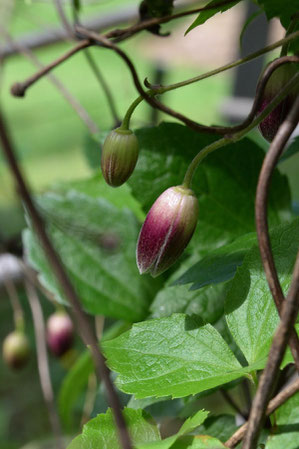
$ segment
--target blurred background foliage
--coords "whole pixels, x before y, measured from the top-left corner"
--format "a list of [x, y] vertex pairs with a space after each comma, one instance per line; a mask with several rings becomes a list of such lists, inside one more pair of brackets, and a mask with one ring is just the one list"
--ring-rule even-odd
[[[1, 107], [6, 116], [18, 153], [19, 161], [35, 192], [41, 192], [54, 182], [85, 178], [93, 173], [86, 158], [86, 145], [90, 145], [89, 132], [84, 124], [54, 86], [45, 77], [27, 91], [25, 99], [11, 97], [9, 90], [13, 82], [23, 80], [37, 70], [23, 55], [16, 54], [5, 59], [1, 63], [0, 90]], [[171, 37], [163, 38], [144, 32], [121, 44], [134, 60], [141, 80], [146, 77], [153, 81], [158, 66], [164, 70], [163, 84], [167, 84], [191, 77], [230, 61], [239, 54], [239, 42], [238, 37], [244, 21], [244, 1], [239, 6], [196, 29], [184, 37], [184, 32], [192, 22], [192, 18], [185, 18], [163, 26], [163, 31], [171, 31]], [[16, 449], [26, 444], [26, 449], [35, 449], [42, 447], [29, 442], [33, 440], [45, 439], [50, 433], [49, 423], [40, 388], [34, 346], [34, 335], [31, 315], [24, 293], [20, 289], [20, 296], [26, 315], [27, 328], [33, 350], [30, 364], [20, 373], [11, 373], [0, 359], [0, 449]], [[232, 94], [235, 74], [230, 71], [167, 94], [163, 98], [166, 104], [205, 124], [224, 123], [228, 121], [221, 112], [221, 104]], [[86, 61], [83, 54], [79, 53], [57, 68], [54, 73], [86, 109], [101, 131], [107, 131], [115, 125], [104, 94]], [[51, 0], [15, 0], [0, 0], [13, 7], [9, 22], [3, 24], [16, 40], [29, 33], [38, 32], [61, 26], [56, 11]], [[91, 52], [100, 68], [114, 95], [119, 116], [123, 116], [127, 108], [137, 95], [128, 71], [117, 55], [105, 49], [91, 48]], [[17, 198], [10, 175], [0, 153], [0, 235], [7, 239], [19, 234], [24, 226], [23, 212]], [[139, 2], [119, 0], [84, 0], [81, 18], [87, 18], [118, 11], [122, 8], [136, 6]], [[71, 360], [58, 361], [51, 356], [51, 373], [55, 392], [59, 391], [62, 380], [71, 362], [83, 348], [77, 340]], [[1, 340], [13, 329], [12, 312], [5, 290], [0, 290], [0, 336]], [[41, 63], [47, 64], [61, 54], [72, 45], [66, 41], [34, 50]], [[281, 164], [280, 169], [288, 174], [294, 200], [299, 201], [298, 156]], [[142, 104], [133, 116], [132, 128], [152, 125], [152, 113], [147, 105]], [[278, 21], [272, 20], [271, 41], [283, 35]], [[100, 390], [93, 415], [105, 410]], [[43, 297], [42, 306], [46, 316], [53, 312], [53, 306]], [[84, 399], [83, 393], [78, 401], [76, 411], [76, 424], [81, 420], [80, 412]], [[256, 138], [266, 150], [268, 144], [255, 134]], [[0, 48], [5, 45], [5, 38], [0, 34]], [[272, 59], [278, 54], [274, 51], [267, 59]], [[172, 120], [159, 114], [159, 120]], [[66, 10], [70, 14], [69, 3], [65, 0]]]

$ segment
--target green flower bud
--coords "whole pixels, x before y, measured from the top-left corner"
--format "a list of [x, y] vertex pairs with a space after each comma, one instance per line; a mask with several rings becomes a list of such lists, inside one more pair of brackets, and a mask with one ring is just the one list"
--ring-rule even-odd
[[6, 364], [11, 368], [16, 369], [20, 369], [26, 364], [29, 359], [30, 355], [30, 348], [28, 339], [24, 333], [16, 330], [7, 335], [3, 343], [3, 358]]
[[125, 130], [118, 128], [110, 133], [107, 137], [102, 148], [101, 163], [102, 172], [105, 180], [111, 187], [118, 187], [128, 180], [134, 169], [138, 158], [139, 147], [137, 138], [131, 130]]

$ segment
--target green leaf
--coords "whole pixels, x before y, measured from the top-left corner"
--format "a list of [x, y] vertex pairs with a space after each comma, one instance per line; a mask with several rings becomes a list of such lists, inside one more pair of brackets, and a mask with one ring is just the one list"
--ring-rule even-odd
[[298, 392], [293, 396], [275, 412], [276, 424], [273, 430], [273, 434], [269, 436], [266, 445], [266, 449], [279, 449], [283, 448], [292, 449], [298, 449], [299, 433], [299, 394]]
[[228, 10], [240, 2], [242, 0], [236, 0], [232, 1], [227, 4], [223, 5], [219, 5], [219, 0], [214, 0], [210, 2], [205, 6], [211, 6], [216, 5], [215, 8], [200, 12], [198, 16], [195, 20], [186, 31], [185, 35], [198, 26], [205, 23], [205, 22], [216, 14], [220, 12], [222, 13]]
[[208, 417], [205, 421], [199, 428], [197, 431], [197, 434], [202, 434], [217, 438], [223, 442], [227, 441], [231, 436], [237, 429], [237, 426], [235, 422], [235, 416], [226, 414], [221, 415]]
[[103, 348], [110, 368], [118, 373], [117, 384], [120, 389], [126, 393], [135, 394], [136, 398], [142, 398], [151, 396], [160, 397], [166, 396], [181, 397], [200, 392], [243, 376], [241, 366], [217, 331], [209, 324], [204, 325], [199, 317], [175, 314], [168, 318], [150, 320], [133, 325], [132, 329], [115, 339], [104, 343]]
[[298, 1], [290, 0], [258, 0], [258, 4], [262, 6], [269, 21], [271, 19], [274, 17], [280, 17], [284, 26], [287, 26], [291, 18], [294, 14], [298, 13]]
[[205, 410], [200, 410], [191, 417], [188, 418], [183, 424], [177, 434], [174, 435], [161, 441], [156, 441], [144, 444], [143, 444], [136, 449], [168, 449], [172, 447], [175, 442], [178, 438], [191, 432], [195, 429], [202, 424], [208, 415], [208, 412], [204, 411]]
[[199, 435], [197, 436], [187, 436], [183, 437], [176, 441], [176, 443], [170, 448], [173, 449], [225, 449], [225, 446], [217, 439], [207, 435]]
[[195, 314], [200, 316], [204, 322], [214, 324], [223, 314], [224, 307], [225, 289], [221, 284], [220, 286], [212, 286], [206, 287], [198, 291], [191, 291], [185, 286], [167, 286], [159, 291], [150, 307], [153, 318], [158, 318], [170, 316], [174, 313], [184, 313], [190, 315]]
[[296, 136], [287, 149], [283, 154], [279, 161], [279, 163], [283, 162], [293, 156], [299, 152], [299, 136]]
[[[83, 428], [82, 434], [75, 438], [68, 447], [67, 449], [121, 449], [119, 441], [117, 429], [115, 425], [113, 415], [110, 409], [108, 409], [107, 413], [98, 415], [97, 417], [89, 421]], [[125, 408], [123, 412], [126, 423], [134, 445], [136, 445], [147, 442], [155, 441], [160, 439], [159, 431], [156, 425], [148, 414], [142, 410], [136, 410]]]
[[[211, 249], [224, 244], [246, 233], [255, 231], [255, 220], [254, 207], [256, 187], [259, 173], [264, 156], [264, 151], [251, 140], [246, 138], [241, 141], [223, 148], [208, 156], [198, 168], [194, 178], [193, 188], [199, 200], [199, 215], [198, 224], [190, 246], [198, 250]], [[135, 131], [140, 144], [140, 157], [133, 175], [129, 181], [133, 194], [143, 208], [147, 212], [158, 196], [170, 186], [181, 184], [186, 170], [193, 157], [208, 144], [215, 140], [215, 136], [197, 133], [184, 126], [173, 123], [162, 123], [159, 127], [142, 129]], [[269, 203], [269, 220], [271, 226], [279, 224], [284, 220], [290, 219], [290, 194], [287, 179], [276, 170], [273, 179]]]
[[72, 412], [76, 401], [87, 385], [89, 376], [94, 372], [94, 366], [89, 351], [85, 351], [78, 359], [64, 378], [59, 394], [58, 407], [59, 405], [59, 413], [63, 424], [66, 429], [72, 429]]
[[[263, 367], [269, 350], [273, 334], [278, 324], [278, 316], [263, 270], [258, 247], [253, 247], [246, 256], [242, 265], [238, 270], [232, 282], [225, 301], [225, 310], [227, 323], [230, 331], [236, 342], [246, 358], [249, 364], [259, 364]], [[293, 267], [299, 244], [299, 220], [295, 219], [292, 223], [275, 228], [271, 232], [271, 240], [276, 266], [283, 291], [286, 295], [291, 281]]]
[[[77, 400], [81, 393], [86, 389], [90, 375], [94, 372], [94, 365], [92, 361], [91, 355], [88, 349], [81, 354], [64, 378], [59, 392], [58, 403], [60, 416], [64, 427], [68, 430], [72, 429], [73, 410]], [[120, 322], [117, 322], [107, 329], [103, 334], [101, 341], [113, 338], [117, 336], [127, 329], [129, 326]]]
[[215, 284], [232, 279], [236, 273], [237, 267], [241, 265], [246, 254], [249, 250], [256, 242], [256, 233], [251, 233], [240, 237], [232, 243], [209, 252], [208, 255], [195, 264], [190, 268], [173, 283], [177, 285], [193, 283], [190, 289], [195, 290], [210, 284]]
[[[63, 194], [52, 193], [42, 196], [38, 201], [39, 207], [49, 221], [48, 231], [57, 250], [85, 309], [92, 314], [100, 314], [114, 318], [132, 322], [146, 317], [149, 303], [155, 294], [155, 290], [160, 284], [146, 277], [141, 277], [136, 267], [135, 250], [138, 231], [138, 226], [135, 218], [129, 210], [118, 208], [101, 198], [94, 198], [78, 191], [71, 190]], [[43, 285], [51, 291], [59, 302], [65, 302], [65, 297], [32, 231], [27, 230], [24, 234], [24, 243], [29, 261], [33, 267], [39, 271], [39, 276]]]

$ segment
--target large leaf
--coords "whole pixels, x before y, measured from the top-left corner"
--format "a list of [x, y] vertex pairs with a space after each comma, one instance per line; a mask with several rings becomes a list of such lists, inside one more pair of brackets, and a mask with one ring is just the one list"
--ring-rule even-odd
[[246, 254], [249, 250], [256, 242], [256, 233], [251, 233], [240, 237], [232, 243], [216, 249], [208, 253], [208, 255], [195, 264], [176, 280], [174, 284], [185, 284], [194, 283], [189, 289], [195, 290], [210, 284], [217, 284], [232, 279], [236, 273], [237, 267], [241, 265]]
[[[198, 168], [194, 178], [192, 187], [199, 199], [199, 218], [197, 228], [190, 244], [199, 249], [211, 249], [224, 244], [246, 233], [255, 231], [254, 201], [258, 177], [264, 156], [263, 150], [252, 141], [246, 138], [241, 141], [218, 150], [206, 158]], [[140, 145], [140, 157], [134, 173], [129, 181], [133, 194], [147, 212], [158, 196], [170, 186], [181, 184], [186, 170], [193, 157], [208, 144], [215, 140], [214, 136], [199, 134], [182, 125], [171, 123], [162, 123], [159, 127], [142, 129], [136, 131]], [[269, 202], [269, 219], [271, 225], [277, 225], [283, 220], [290, 218], [290, 194], [286, 177], [275, 171], [273, 179]]]
[[[117, 208], [109, 202], [101, 198], [95, 198], [74, 189], [63, 193], [52, 193], [44, 195], [39, 199], [38, 203], [46, 218], [50, 220], [48, 229], [53, 242], [69, 274], [71, 280], [85, 309], [92, 314], [99, 314], [129, 321], [139, 320], [146, 316], [149, 303], [155, 293], [156, 282], [150, 281], [149, 277], [141, 277], [138, 272], [135, 259], [135, 249], [138, 232], [138, 226], [135, 218], [129, 210]], [[42, 284], [52, 292], [60, 303], [65, 301], [64, 295], [54, 276], [36, 239], [31, 231], [27, 230], [24, 236], [24, 242], [28, 258], [33, 267], [40, 272], [39, 276]]]
[[231, 436], [237, 429], [236, 421], [233, 415], [224, 414], [222, 415], [208, 417], [205, 421], [199, 428], [197, 431], [197, 434], [206, 434], [217, 438], [223, 442], [227, 441]]
[[[83, 428], [82, 434], [75, 438], [68, 447], [67, 449], [121, 449], [119, 441], [117, 429], [115, 425], [113, 415], [110, 409], [109, 409], [106, 414], [101, 414], [87, 423]], [[123, 412], [126, 423], [134, 445], [159, 440], [160, 436], [156, 424], [153, 423], [149, 415], [142, 410], [136, 410], [125, 408]]]
[[[249, 252], [245, 258], [243, 264], [238, 270], [232, 282], [225, 301], [225, 307], [227, 323], [234, 338], [247, 360], [249, 364], [257, 364], [262, 361], [262, 367], [267, 356], [274, 331], [278, 323], [278, 316], [263, 270], [258, 247], [253, 247]], [[282, 288], [286, 295], [291, 281], [293, 267], [298, 249], [299, 241], [299, 220], [295, 219], [292, 223], [275, 228], [271, 234], [271, 239], [275, 262]]]
[[191, 30], [204, 23], [216, 14], [220, 12], [222, 13], [228, 10], [234, 6], [242, 0], [234, 0], [226, 4], [220, 4], [219, 0], [213, 0], [207, 4], [207, 6], [211, 6], [216, 5], [215, 8], [212, 8], [205, 11], [200, 12], [198, 16], [190, 26], [187, 30], [185, 34], [186, 34], [191, 31]]
[[209, 324], [204, 325], [201, 319], [195, 316], [188, 316], [181, 314], [175, 314], [168, 318], [150, 320], [133, 325], [132, 329], [113, 340], [103, 343], [103, 348], [110, 368], [118, 373], [117, 384], [122, 391], [133, 394], [138, 398], [153, 396], [160, 397], [166, 396], [181, 397], [197, 393], [230, 381], [242, 376], [242, 368], [227, 345], [217, 331]]
[[283, 448], [292, 449], [298, 449], [299, 435], [299, 393], [297, 393], [292, 397], [275, 412], [276, 424], [273, 430], [273, 434], [269, 436], [266, 445], [266, 449], [279, 449]]

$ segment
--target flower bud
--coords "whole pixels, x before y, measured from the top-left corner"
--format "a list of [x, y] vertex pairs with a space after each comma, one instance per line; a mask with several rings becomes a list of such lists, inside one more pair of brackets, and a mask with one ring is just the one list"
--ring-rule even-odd
[[64, 312], [56, 312], [50, 316], [47, 322], [47, 342], [50, 349], [55, 356], [59, 357], [69, 350], [71, 348], [73, 341], [73, 324], [69, 316]]
[[16, 330], [7, 335], [3, 343], [3, 358], [5, 362], [10, 368], [15, 369], [19, 369], [26, 365], [30, 357], [30, 348], [28, 339], [24, 333]]
[[107, 137], [103, 145], [101, 159], [101, 167], [104, 178], [109, 185], [113, 187], [117, 187], [123, 184], [131, 175], [136, 165], [138, 157], [139, 146], [137, 138], [131, 130], [123, 130], [119, 128], [112, 131]]
[[197, 223], [198, 211], [199, 205], [193, 191], [183, 186], [175, 186], [168, 189], [160, 195], [151, 208], [141, 229], [137, 245], [137, 264], [140, 274], [150, 272], [154, 278], [169, 268], [179, 257], [189, 242], [194, 232]]
[[[295, 101], [299, 91], [298, 87], [295, 87], [273, 111], [259, 124], [259, 130], [265, 139], [270, 142], [274, 139], [280, 125], [284, 121]], [[274, 70], [267, 83], [258, 109], [258, 114], [262, 112], [290, 79], [298, 72], [299, 65], [294, 63], [286, 63]]]

